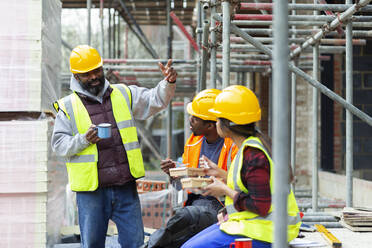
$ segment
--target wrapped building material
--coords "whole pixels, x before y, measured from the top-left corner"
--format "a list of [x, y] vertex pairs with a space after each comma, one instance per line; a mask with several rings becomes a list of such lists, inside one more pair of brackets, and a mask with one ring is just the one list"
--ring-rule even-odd
[[33, 111], [38, 112], [47, 111], [52, 109], [51, 103], [57, 99], [60, 94], [60, 87], [59, 78], [61, 54], [61, 2], [58, 0], [18, 0], [16, 1], [0, 1], [0, 8], [0, 48], [0, 112], [12, 111], [17, 112]]
[[65, 207], [65, 189], [67, 182], [67, 173], [63, 162], [59, 161], [51, 149], [50, 141], [51, 133], [53, 129], [53, 119], [43, 119], [41, 120], [32, 120], [0, 121], [0, 218], [1, 222], [0, 229], [0, 247], [9, 247], [16, 248], [33, 247], [37, 248], [50, 247], [59, 240], [59, 230], [64, 223]]

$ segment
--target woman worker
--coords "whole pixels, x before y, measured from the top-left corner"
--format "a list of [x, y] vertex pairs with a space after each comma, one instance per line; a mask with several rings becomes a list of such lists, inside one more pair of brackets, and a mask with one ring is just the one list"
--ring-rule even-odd
[[[217, 132], [222, 138], [229, 137], [240, 148], [228, 171], [226, 185], [224, 181], [224, 176], [212, 162], [206, 159], [209, 166], [209, 175], [221, 175], [221, 180], [213, 177], [213, 183], [207, 186], [204, 194], [217, 197], [225, 195], [226, 212], [223, 218], [219, 218], [219, 223], [212, 225], [194, 236], [184, 244], [181, 248], [228, 247], [237, 238], [248, 237], [252, 239], [253, 248], [263, 248], [270, 247], [274, 237], [273, 209], [272, 199], [273, 191], [273, 163], [267, 150], [258, 137], [254, 124], [261, 119], [261, 110], [257, 98], [253, 92], [244, 86], [235, 85], [226, 88], [216, 97], [214, 106], [210, 111], [217, 116]], [[301, 223], [298, 209], [292, 190], [288, 196], [288, 242], [297, 237]]]

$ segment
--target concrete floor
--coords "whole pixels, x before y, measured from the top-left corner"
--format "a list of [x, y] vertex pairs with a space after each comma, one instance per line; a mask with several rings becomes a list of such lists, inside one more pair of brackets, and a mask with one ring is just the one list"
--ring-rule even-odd
[[[372, 248], [372, 232], [353, 232], [348, 229], [344, 228], [328, 228], [327, 230], [333, 234], [342, 244], [342, 248]], [[317, 232], [302, 232], [305, 236], [304, 240], [307, 241], [316, 241], [324, 245], [325, 246], [317, 246], [320, 247], [330, 247], [322, 236], [321, 233]]]

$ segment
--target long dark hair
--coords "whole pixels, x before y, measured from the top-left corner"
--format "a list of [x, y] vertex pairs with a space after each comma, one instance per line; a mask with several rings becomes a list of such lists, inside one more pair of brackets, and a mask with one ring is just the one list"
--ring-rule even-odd
[[259, 138], [268, 152], [271, 157], [271, 141], [270, 137], [261, 132], [256, 126], [255, 123], [251, 123], [243, 125], [238, 125], [231, 122], [230, 120], [222, 118], [218, 118], [220, 119], [221, 126], [228, 129], [234, 133], [238, 135], [242, 136], [246, 138], [253, 136]]
[[[270, 157], [272, 153], [271, 146], [272, 148], [272, 143], [271, 138], [267, 135], [263, 133], [256, 127], [255, 123], [252, 123], [244, 125], [237, 125], [233, 123], [229, 120], [222, 118], [218, 118], [220, 119], [221, 127], [229, 129], [231, 131], [236, 134], [247, 138], [253, 136], [259, 138], [269, 154]], [[288, 163], [289, 169], [289, 183], [293, 183], [294, 181], [294, 177], [291, 165], [289, 164]]]

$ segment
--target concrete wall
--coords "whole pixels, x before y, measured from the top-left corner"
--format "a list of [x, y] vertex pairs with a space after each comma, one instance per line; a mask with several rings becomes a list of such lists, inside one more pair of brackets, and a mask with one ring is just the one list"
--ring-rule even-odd
[[[345, 175], [341, 175], [333, 173], [327, 172], [319, 172], [319, 194], [322, 196], [333, 198], [346, 200], [346, 179]], [[363, 179], [353, 178], [353, 206], [358, 207], [372, 207], [372, 196], [371, 198], [372, 190], [372, 182]]]

